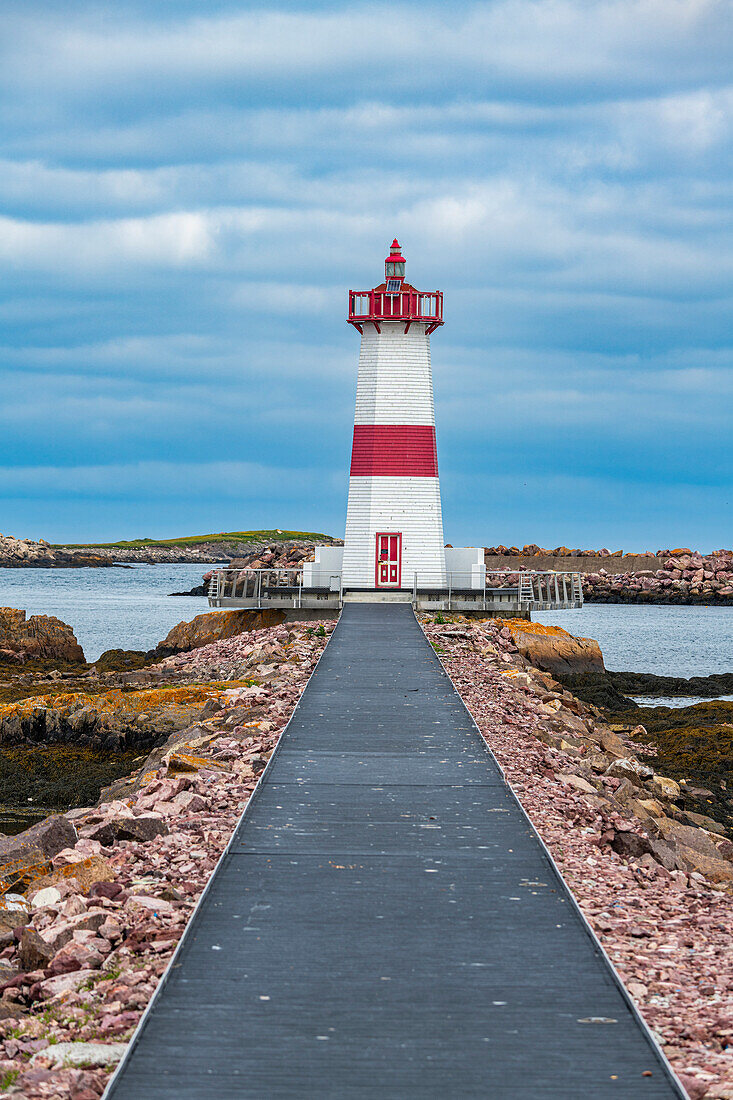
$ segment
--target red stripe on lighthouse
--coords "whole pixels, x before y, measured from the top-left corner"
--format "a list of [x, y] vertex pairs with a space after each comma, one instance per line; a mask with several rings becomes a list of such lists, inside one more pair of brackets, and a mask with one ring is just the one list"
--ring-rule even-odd
[[350, 476], [399, 476], [438, 477], [435, 430], [434, 426], [397, 425], [355, 425], [354, 430]]

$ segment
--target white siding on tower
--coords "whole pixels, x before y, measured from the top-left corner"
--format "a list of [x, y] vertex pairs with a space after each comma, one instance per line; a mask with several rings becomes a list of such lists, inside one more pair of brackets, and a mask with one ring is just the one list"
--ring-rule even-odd
[[430, 338], [426, 334], [426, 324], [413, 323], [408, 333], [404, 333], [405, 323], [383, 322], [379, 334], [372, 324], [365, 325], [361, 340], [355, 419], [355, 424], [376, 424], [435, 425], [430, 352]]
[[[446, 581], [445, 557], [439, 479], [432, 476], [370, 476], [350, 477], [343, 565], [344, 588], [375, 588], [376, 538], [377, 532], [402, 532], [402, 587], [411, 589], [415, 572], [423, 583], [443, 587]], [[406, 334], [404, 322], [380, 322], [380, 333], [370, 324], [365, 325], [361, 340], [355, 419], [355, 425], [401, 425], [434, 427], [435, 419], [429, 337], [424, 323], [413, 323]]]
[[422, 579], [422, 583], [443, 586], [446, 578], [441, 502], [438, 479], [433, 477], [350, 477], [343, 565], [343, 583], [345, 588], [375, 588], [376, 532], [402, 532], [402, 587], [411, 589], [415, 571]]

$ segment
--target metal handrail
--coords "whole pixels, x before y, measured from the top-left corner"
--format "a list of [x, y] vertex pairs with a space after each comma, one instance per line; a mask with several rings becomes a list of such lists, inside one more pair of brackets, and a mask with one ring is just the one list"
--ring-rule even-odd
[[[442, 323], [443, 292], [432, 291], [402, 290], [395, 294], [389, 294], [385, 291], [373, 289], [366, 291], [349, 291], [349, 321], [388, 320], [409, 320]], [[368, 308], [366, 312], [361, 308], [364, 301], [368, 301]]]
[[[219, 600], [227, 598], [252, 600], [254, 606], [261, 608], [267, 604], [268, 599], [279, 588], [292, 590], [293, 606], [299, 608], [303, 606], [303, 593], [308, 591], [304, 584], [304, 576], [303, 565], [289, 567], [223, 568], [215, 571], [210, 579], [208, 596], [212, 599]], [[333, 596], [338, 595], [339, 606], [343, 605], [343, 582], [341, 573], [333, 572], [329, 576], [329, 590], [334, 583]]]
[[[578, 572], [563, 572], [548, 570], [493, 570], [483, 571], [474, 569], [470, 571], [412, 572], [412, 603], [417, 604], [421, 594], [433, 593], [447, 595], [448, 610], [452, 609], [457, 600], [461, 603], [476, 601], [486, 611], [489, 593], [493, 593], [491, 603], [513, 597], [519, 607], [529, 610], [535, 607], [583, 607], [582, 575]], [[209, 597], [214, 600], [231, 599], [251, 600], [254, 607], [263, 608], [279, 589], [290, 589], [293, 607], [302, 607], [304, 594], [310, 590], [303, 583], [304, 570], [302, 565], [289, 567], [225, 568], [214, 571], [209, 584]], [[339, 607], [343, 606], [344, 595], [343, 576], [341, 572], [328, 572], [328, 589], [338, 600]]]
[[447, 593], [447, 604], [450, 611], [455, 601], [457, 591], [461, 590], [461, 601], [474, 592], [485, 610], [488, 592], [512, 594], [520, 607], [529, 610], [536, 606], [583, 607], [582, 574], [575, 572], [516, 570], [487, 570], [484, 575], [466, 571], [447, 571], [443, 573], [414, 572], [412, 582], [412, 601], [417, 604], [419, 592]]

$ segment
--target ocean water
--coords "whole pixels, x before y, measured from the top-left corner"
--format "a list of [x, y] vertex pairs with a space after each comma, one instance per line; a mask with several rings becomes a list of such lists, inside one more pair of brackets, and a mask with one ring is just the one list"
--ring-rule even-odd
[[714, 700], [708, 697], [688, 696], [655, 697], [645, 696], [629, 696], [632, 700], [642, 706], [649, 707], [663, 707], [675, 709], [682, 709], [702, 703], [707, 703], [715, 701], [733, 702], [733, 695], [723, 695], [718, 697]]
[[155, 565], [136, 565], [129, 568], [17, 569], [0, 568], [0, 605], [24, 609], [29, 614], [54, 615], [71, 625], [88, 661], [96, 660], [105, 650], [114, 648], [144, 650], [152, 648], [179, 622], [208, 610], [206, 597], [173, 597], [169, 593], [188, 590], [201, 582], [202, 576], [212, 565], [201, 564]]
[[580, 609], [566, 611], [534, 613], [532, 618], [547, 625], [557, 625], [576, 635], [594, 638], [599, 642], [606, 666], [609, 670], [643, 672], [682, 677], [704, 676], [733, 671], [733, 607], [589, 604]]

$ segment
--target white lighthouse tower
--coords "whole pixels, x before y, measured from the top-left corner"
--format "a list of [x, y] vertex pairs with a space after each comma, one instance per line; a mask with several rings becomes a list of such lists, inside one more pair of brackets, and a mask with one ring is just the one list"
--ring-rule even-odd
[[344, 590], [412, 588], [415, 577], [422, 586], [440, 588], [446, 584], [446, 566], [436, 445], [433, 389], [430, 352], [430, 335], [442, 323], [442, 292], [420, 292], [405, 281], [405, 259], [395, 238], [385, 263], [385, 280], [370, 291], [349, 291], [349, 322], [361, 333], [361, 343], [342, 573]]

